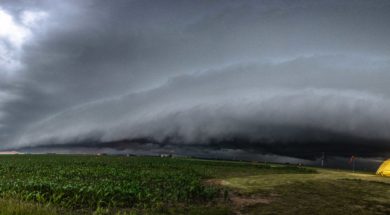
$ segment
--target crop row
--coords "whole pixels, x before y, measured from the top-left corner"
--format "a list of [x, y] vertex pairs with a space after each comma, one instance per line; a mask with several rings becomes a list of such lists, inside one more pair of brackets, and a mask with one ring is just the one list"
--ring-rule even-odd
[[110, 207], [128, 208], [137, 207], [152, 207], [163, 204], [190, 203], [200, 203], [210, 201], [220, 193], [218, 188], [207, 185], [202, 180], [206, 178], [226, 176], [229, 171], [238, 174], [251, 174], [258, 172], [265, 174], [283, 172], [312, 173], [306, 169], [291, 167], [272, 167], [268, 165], [231, 162], [205, 161], [185, 159], [139, 157], [103, 156], [67, 156], [20, 155], [16, 156], [0, 156], [0, 196], [10, 196], [25, 200], [43, 203], [51, 203], [67, 208], [87, 208]]

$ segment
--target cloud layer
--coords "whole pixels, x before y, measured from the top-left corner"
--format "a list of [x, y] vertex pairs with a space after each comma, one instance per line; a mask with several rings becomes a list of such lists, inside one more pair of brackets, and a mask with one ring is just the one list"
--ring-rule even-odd
[[[12, 26], [25, 29], [29, 37], [13, 45], [8, 36], [13, 31], [0, 32], [1, 73], [5, 78], [0, 80], [0, 139], [3, 148], [12, 148], [59, 144], [111, 143], [122, 140], [146, 140], [158, 144], [165, 144], [247, 150], [301, 157], [297, 152], [307, 149], [308, 154], [326, 150], [336, 155], [358, 152], [365, 156], [387, 156], [390, 138], [390, 72], [390, 31], [388, 27], [390, 4], [386, 1], [329, 1], [323, 2], [301, 1], [239, 1], [112, 1], [3, 1], [0, 5], [2, 17], [10, 17]], [[131, 148], [131, 142], [126, 147]]]

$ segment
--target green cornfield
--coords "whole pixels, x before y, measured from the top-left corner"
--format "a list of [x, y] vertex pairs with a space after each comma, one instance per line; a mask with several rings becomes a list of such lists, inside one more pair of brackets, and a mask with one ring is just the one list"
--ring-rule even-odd
[[175, 158], [141, 157], [109, 156], [53, 155], [22, 155], [8, 156], [0, 156], [0, 198], [6, 198], [19, 199], [23, 201], [30, 201], [44, 205], [49, 204], [72, 210], [104, 208], [153, 208], [170, 205], [192, 205], [208, 203], [224, 194], [219, 186], [205, 183], [206, 178], [224, 177], [232, 173], [236, 175], [249, 175], [258, 172], [265, 174], [269, 172], [275, 173], [288, 171], [299, 172], [311, 172], [311, 170], [300, 168], [272, 167], [268, 165], [233, 162], [207, 161], [191, 159]]

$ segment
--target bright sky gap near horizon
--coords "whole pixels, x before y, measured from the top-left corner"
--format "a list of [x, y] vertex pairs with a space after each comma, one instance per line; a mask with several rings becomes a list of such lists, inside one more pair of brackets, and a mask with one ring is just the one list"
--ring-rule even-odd
[[353, 154], [368, 158], [383, 158], [390, 156], [390, 1], [343, 0], [313, 1], [305, 0], [245, 1], [214, 0], [180, 1], [118, 0], [114, 1], [92, 0], [81, 1], [39, 0], [0, 0], [0, 149], [17, 149], [25, 147], [79, 146], [86, 150], [97, 146], [115, 150], [153, 151], [158, 149], [177, 150], [183, 153], [192, 149], [199, 154], [211, 152], [233, 156], [247, 152], [296, 158], [313, 158], [325, 151], [334, 156], [349, 156]]

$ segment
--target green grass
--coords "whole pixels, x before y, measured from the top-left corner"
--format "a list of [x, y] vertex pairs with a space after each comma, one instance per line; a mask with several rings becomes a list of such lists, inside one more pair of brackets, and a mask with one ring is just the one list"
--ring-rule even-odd
[[[332, 181], [328, 180], [316, 181], [296, 182], [292, 184], [276, 186], [272, 192], [277, 195], [271, 198], [271, 204], [256, 205], [243, 210], [247, 214], [324, 214], [390, 214], [390, 184], [358, 180], [344, 179], [346, 180], [336, 180]], [[269, 193], [265, 192], [262, 195], [269, 196]]]
[[317, 169], [318, 174], [308, 174], [304, 175], [300, 174], [256, 175], [245, 177], [232, 177], [224, 179], [221, 183], [228, 187], [243, 195], [256, 199], [257, 198], [268, 199], [267, 203], [251, 205], [241, 209], [240, 213], [247, 214], [342, 214], [390, 214], [390, 178], [381, 177], [373, 174], [336, 170], [322, 169]]
[[348, 171], [339, 170], [321, 169], [315, 169], [319, 174], [307, 174], [303, 176], [300, 174], [296, 174], [292, 172], [288, 173], [284, 173], [276, 175], [272, 174], [258, 174], [250, 176], [242, 177], [228, 177], [223, 180], [223, 185], [236, 189], [240, 189], [241, 192], [252, 193], [260, 190], [271, 189], [278, 186], [282, 185], [286, 185], [293, 184], [299, 182], [307, 182], [328, 180], [349, 179], [357, 179], [367, 181], [374, 181], [379, 182], [390, 183], [389, 178], [382, 177], [372, 174], [357, 172], [353, 173]]
[[0, 199], [0, 215], [46, 215], [50, 214], [52, 215], [67, 214], [67, 212], [63, 210], [61, 210], [52, 206], [46, 205], [41, 205], [36, 203], [28, 202], [12, 199]]

